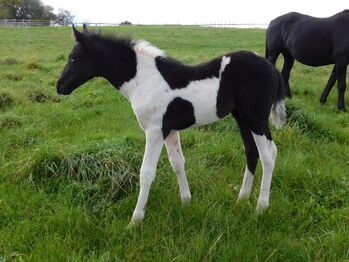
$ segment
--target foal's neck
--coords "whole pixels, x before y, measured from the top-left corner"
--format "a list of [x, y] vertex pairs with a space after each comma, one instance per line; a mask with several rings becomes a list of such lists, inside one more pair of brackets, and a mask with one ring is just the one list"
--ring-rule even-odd
[[155, 88], [159, 87], [162, 78], [159, 72], [156, 67], [155, 57], [165, 57], [164, 52], [147, 42], [142, 40], [138, 40], [140, 41], [135, 42], [133, 49], [136, 55], [136, 74], [133, 78], [128, 81], [124, 82], [119, 88], [122, 94], [132, 103], [136, 100], [139, 101], [141, 96], [143, 96]]

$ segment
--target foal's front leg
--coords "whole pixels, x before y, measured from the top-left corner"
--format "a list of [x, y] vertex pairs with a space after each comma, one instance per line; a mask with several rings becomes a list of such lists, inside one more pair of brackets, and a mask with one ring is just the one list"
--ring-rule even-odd
[[157, 165], [163, 145], [164, 141], [162, 131], [157, 129], [155, 130], [146, 130], [146, 141], [145, 152], [140, 172], [140, 190], [138, 198], [137, 204], [133, 213], [132, 219], [130, 224], [132, 225], [142, 221], [144, 217], [144, 211], [147, 201], [151, 185], [155, 177], [156, 173], [156, 169]]
[[181, 199], [182, 203], [186, 203], [190, 201], [191, 199], [191, 195], [186, 176], [184, 166], [185, 160], [183, 155], [180, 141], [179, 132], [177, 131], [172, 131], [167, 137], [165, 140], [165, 144], [167, 149], [169, 159], [172, 167], [177, 176], [180, 192]]

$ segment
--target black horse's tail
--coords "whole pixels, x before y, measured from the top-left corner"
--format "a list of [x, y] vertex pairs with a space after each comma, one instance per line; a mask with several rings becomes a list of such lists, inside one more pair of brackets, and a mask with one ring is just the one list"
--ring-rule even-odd
[[265, 57], [268, 61], [268, 49], [267, 38], [266, 36], [265, 47]]
[[277, 76], [277, 92], [271, 110], [270, 117], [271, 121], [277, 128], [281, 128], [286, 122], [286, 109], [284, 99], [286, 95], [286, 85], [284, 80], [281, 74], [273, 67], [274, 70]]

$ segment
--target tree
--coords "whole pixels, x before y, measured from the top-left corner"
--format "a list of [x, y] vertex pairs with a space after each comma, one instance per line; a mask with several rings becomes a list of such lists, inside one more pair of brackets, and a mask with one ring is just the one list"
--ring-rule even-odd
[[0, 0], [0, 18], [5, 19], [22, 19], [45, 20], [55, 20], [56, 16], [53, 12], [53, 7], [44, 4], [39, 0]]
[[57, 15], [53, 13], [54, 8], [48, 5], [46, 5], [44, 6], [44, 10], [43, 14], [42, 19], [45, 20], [55, 21], [57, 19]]
[[0, 0], [0, 18], [3, 19], [15, 19], [16, 17], [17, 11], [20, 7], [22, 1], [20, 0]]
[[69, 25], [73, 23], [74, 17], [71, 13], [71, 12], [64, 9], [59, 9], [58, 12], [57, 17], [55, 21], [60, 25]]

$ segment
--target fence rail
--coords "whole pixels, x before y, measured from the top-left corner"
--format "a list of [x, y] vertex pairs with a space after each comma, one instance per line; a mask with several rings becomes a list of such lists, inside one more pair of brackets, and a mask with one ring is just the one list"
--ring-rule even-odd
[[27, 20], [23, 19], [19, 20], [11, 19], [3, 19], [5, 20], [0, 20], [0, 26], [49, 26], [53, 24], [50, 20]]
[[[201, 24], [198, 23], [194, 24], [163, 24], [143, 25], [146, 26], [193, 26], [206, 27], [227, 28], [267, 28], [268, 24], [262, 23], [211, 23]], [[22, 20], [7, 19], [3, 20], [0, 20], [0, 26], [52, 26], [57, 25], [55, 22], [47, 20]], [[89, 26], [122, 26], [122, 23], [98, 23], [88, 22], [84, 24], [86, 24]], [[83, 23], [78, 22], [74, 25], [82, 26]], [[135, 26], [140, 26], [143, 24], [135, 24]], [[131, 23], [126, 25], [132, 25]]]

